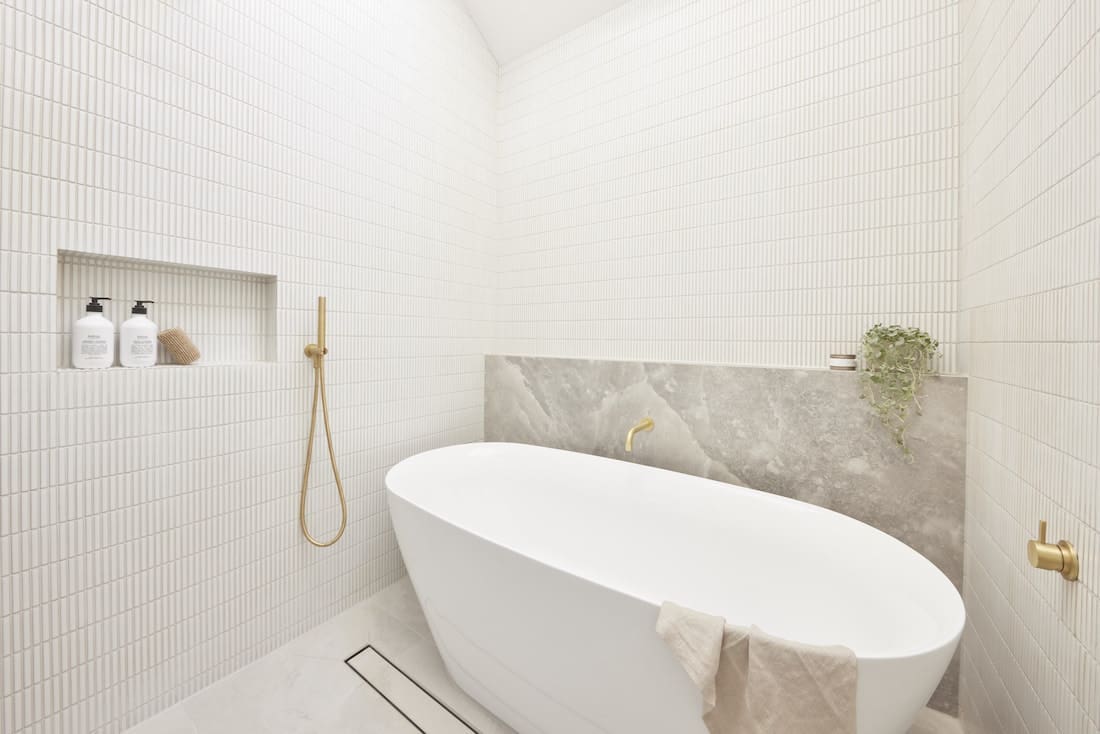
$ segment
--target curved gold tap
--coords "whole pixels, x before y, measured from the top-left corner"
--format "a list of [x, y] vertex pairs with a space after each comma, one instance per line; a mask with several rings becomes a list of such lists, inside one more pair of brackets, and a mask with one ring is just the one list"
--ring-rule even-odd
[[[327, 547], [336, 543], [345, 531], [348, 519], [348, 512], [344, 488], [338, 471], [330, 424], [324, 373], [324, 358], [328, 351], [326, 345], [326, 297], [318, 297], [318, 343], [306, 345], [304, 352], [313, 361], [314, 371], [314, 385], [308, 441], [300, 493], [300, 508], [299, 519], [301, 531], [309, 543], [318, 547]], [[308, 484], [317, 419], [318, 396], [320, 396], [329, 455], [338, 493], [341, 511], [341, 524], [334, 537], [327, 541], [318, 540], [309, 531], [306, 516]]]
[[1073, 545], [1067, 541], [1061, 540], [1056, 544], [1046, 543], [1046, 528], [1047, 524], [1045, 520], [1040, 521], [1039, 536], [1037, 540], [1029, 540], [1027, 547], [1028, 560], [1032, 566], [1044, 570], [1052, 570], [1060, 572], [1065, 579], [1072, 581], [1078, 580], [1079, 574], [1079, 558]]
[[625, 443], [625, 451], [629, 453], [633, 451], [633, 443], [635, 435], [639, 432], [644, 431], [652, 431], [655, 425], [654, 420], [650, 417], [646, 417], [628, 431]]

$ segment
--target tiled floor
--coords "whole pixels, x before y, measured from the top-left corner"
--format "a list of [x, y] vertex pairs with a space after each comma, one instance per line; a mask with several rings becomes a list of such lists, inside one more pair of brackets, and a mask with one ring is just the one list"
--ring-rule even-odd
[[[406, 578], [270, 654], [130, 730], [126, 734], [239, 734], [243, 732], [270, 734], [417, 734], [418, 730], [379, 693], [364, 681], [355, 670], [368, 676], [430, 734], [448, 734], [466, 729], [430, 698], [434, 697], [482, 734], [515, 734], [512, 730], [459, 690], [448, 676], [437, 653], [411, 585]], [[926, 710], [909, 734], [962, 734], [956, 719]], [[370, 654], [354, 656], [351, 668], [344, 661], [369, 645], [380, 651], [431, 695], [423, 695], [402, 676]]]

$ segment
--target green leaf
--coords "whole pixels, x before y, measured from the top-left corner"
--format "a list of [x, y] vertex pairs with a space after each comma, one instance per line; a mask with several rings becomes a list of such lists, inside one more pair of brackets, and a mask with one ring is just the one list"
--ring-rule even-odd
[[916, 405], [919, 414], [918, 394], [926, 376], [935, 373], [931, 363], [938, 352], [939, 343], [919, 328], [904, 328], [898, 325], [875, 324], [864, 335], [861, 341], [865, 367], [862, 376], [865, 385], [874, 385], [878, 390], [867, 388], [860, 397], [867, 400], [883, 424], [891, 431], [893, 439], [902, 450], [907, 461], [912, 462], [912, 455], [905, 438], [911, 406]]

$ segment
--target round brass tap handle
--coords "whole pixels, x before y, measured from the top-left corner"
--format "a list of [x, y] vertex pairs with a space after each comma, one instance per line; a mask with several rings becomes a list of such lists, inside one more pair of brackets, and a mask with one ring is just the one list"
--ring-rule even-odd
[[1073, 545], [1067, 541], [1061, 540], [1056, 544], [1046, 543], [1046, 521], [1040, 521], [1038, 540], [1029, 540], [1027, 547], [1028, 562], [1036, 569], [1059, 571], [1066, 580], [1075, 581], [1079, 576], [1079, 558]]

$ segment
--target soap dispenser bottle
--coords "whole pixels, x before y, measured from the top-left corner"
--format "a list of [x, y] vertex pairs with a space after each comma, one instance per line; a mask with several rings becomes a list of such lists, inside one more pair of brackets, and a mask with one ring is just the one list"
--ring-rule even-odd
[[131, 311], [132, 317], [122, 324], [120, 332], [120, 360], [123, 367], [147, 367], [155, 365], [157, 352], [157, 325], [148, 318], [146, 305], [155, 301], [137, 300]]
[[112, 367], [114, 360], [114, 324], [103, 316], [103, 306], [100, 301], [112, 299], [105, 297], [91, 297], [90, 302], [86, 307], [86, 315], [75, 323], [72, 336], [71, 358], [73, 367], [81, 369], [100, 369]]

